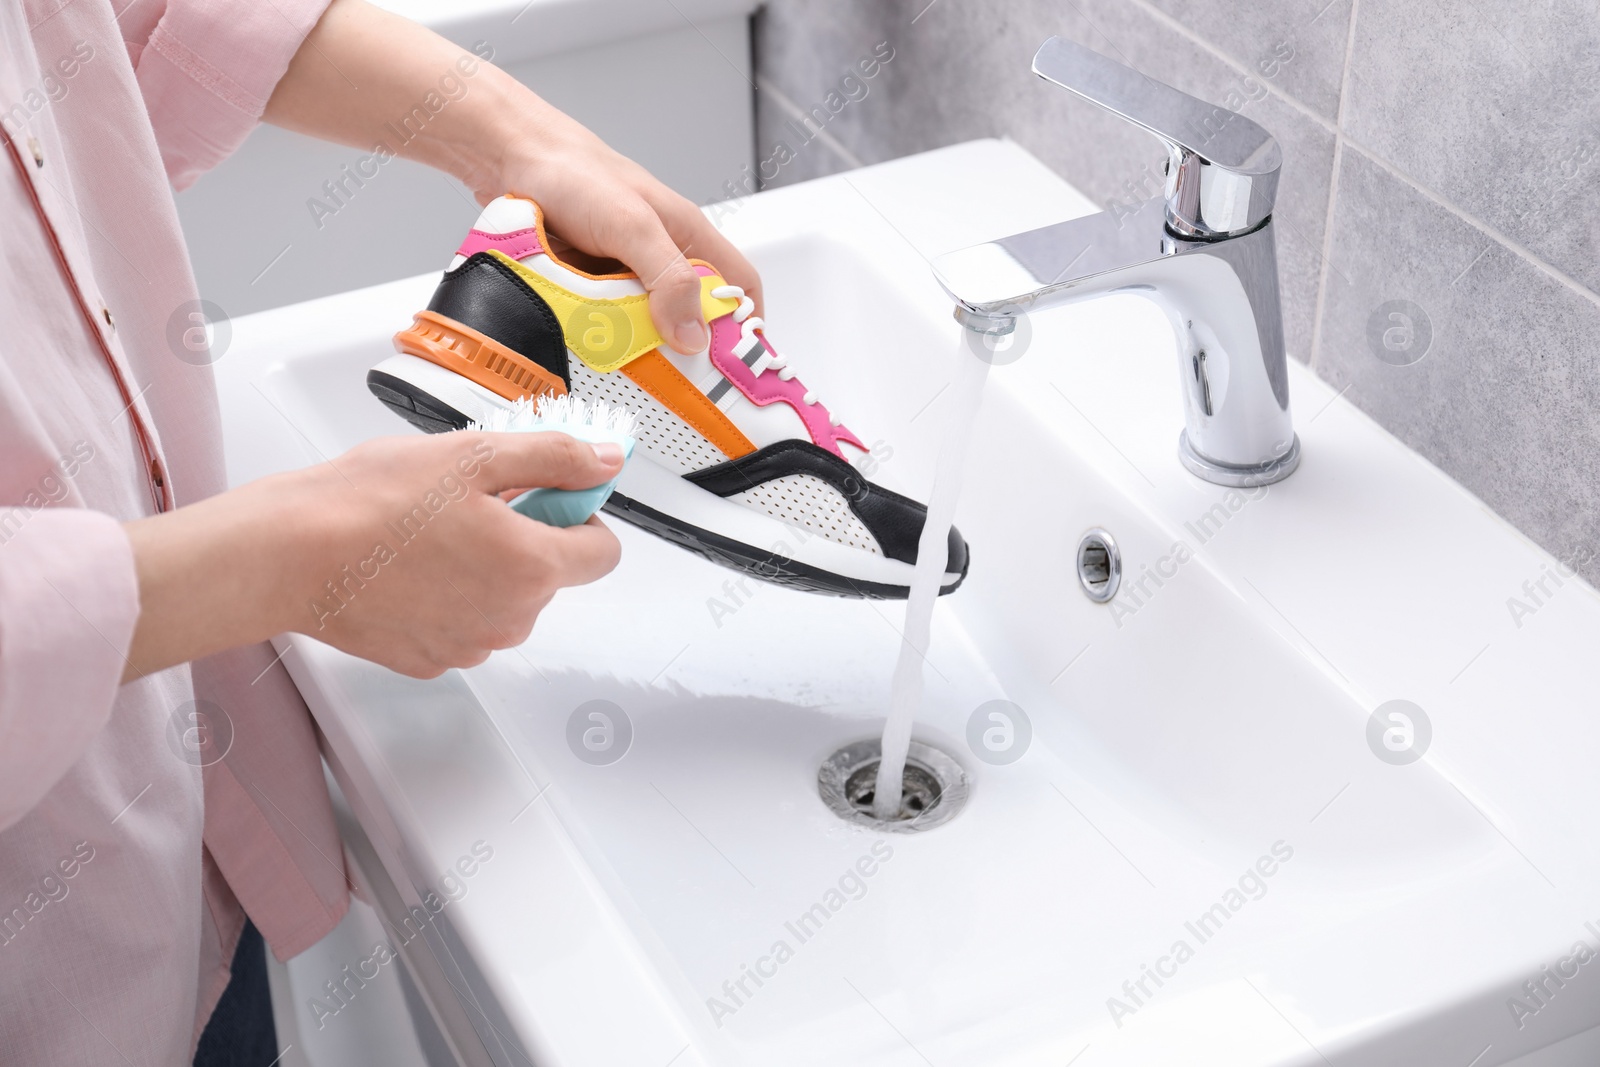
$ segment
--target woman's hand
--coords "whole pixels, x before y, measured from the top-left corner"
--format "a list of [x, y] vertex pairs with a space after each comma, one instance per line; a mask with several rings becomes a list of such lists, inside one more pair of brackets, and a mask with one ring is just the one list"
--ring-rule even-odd
[[169, 513], [127, 523], [140, 583], [141, 609], [124, 680], [289, 630], [306, 633], [345, 651], [415, 677], [432, 678], [449, 668], [477, 665], [494, 650], [521, 644], [557, 588], [591, 582], [614, 568], [620, 551], [615, 536], [598, 521], [565, 530], [546, 526], [509, 509], [499, 494], [531, 487], [588, 488], [615, 477], [623, 461], [615, 445], [590, 446], [559, 433], [507, 434], [464, 432], [370, 440], [331, 462], [262, 480]]
[[760, 277], [746, 259], [690, 201], [664, 186], [643, 168], [613, 150], [585, 128], [525, 90], [517, 95], [521, 119], [505, 132], [502, 155], [482, 174], [467, 175], [480, 204], [509, 192], [531, 197], [545, 210], [549, 230], [581, 251], [619, 261], [638, 274], [649, 290], [652, 318], [662, 337], [675, 349], [686, 354], [703, 350], [709, 339], [701, 306], [701, 284], [688, 257], [703, 259], [715, 265], [727, 281], [743, 288], [761, 309]]
[[[510, 192], [531, 197], [545, 209], [549, 232], [586, 253], [618, 260], [637, 273], [648, 288], [653, 321], [664, 340], [681, 352], [703, 349], [707, 341], [698, 279], [685, 256], [705, 259], [761, 306], [760, 279], [748, 261], [715, 228], [696, 207], [502, 71], [418, 25], [359, 0], [334, 0], [300, 49], [270, 99], [264, 117], [273, 124], [369, 150], [381, 143], [398, 155], [427, 163], [462, 179], [482, 204]], [[427, 99], [446, 100], [410, 140], [397, 145], [392, 123]]]

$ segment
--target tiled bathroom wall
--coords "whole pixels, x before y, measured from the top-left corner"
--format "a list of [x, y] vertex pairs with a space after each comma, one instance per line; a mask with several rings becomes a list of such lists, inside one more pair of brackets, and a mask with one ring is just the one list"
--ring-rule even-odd
[[[1600, 560], [1592, 550], [1600, 524], [1600, 22], [1593, 0], [1548, 0], [1519, 4], [1421, 0], [769, 0], [756, 22], [758, 157], [767, 161], [780, 140], [794, 151], [768, 165], [769, 187], [978, 137], [1015, 139], [1099, 203], [1131, 202], [1159, 193], [1163, 153], [1152, 137], [1032, 76], [1029, 59], [1046, 36], [1062, 34], [1190, 93], [1245, 113], [1278, 136], [1286, 157], [1276, 213], [1289, 353], [1559, 558], [1578, 561], [1587, 579], [1600, 585]], [[857, 65], [885, 41], [892, 56], [867, 80]], [[808, 111], [822, 115], [803, 146], [793, 124]]]

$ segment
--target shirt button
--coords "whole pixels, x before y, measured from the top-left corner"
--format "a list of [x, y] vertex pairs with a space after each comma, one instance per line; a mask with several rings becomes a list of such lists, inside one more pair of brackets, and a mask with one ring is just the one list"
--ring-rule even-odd
[[158, 489], [164, 488], [164, 476], [158, 460], [152, 459], [150, 465], [150, 473], [153, 485]]
[[102, 314], [108, 328], [115, 333], [115, 324], [111, 313], [108, 308], [102, 305]]
[[41, 145], [37, 138], [30, 136], [28, 140], [28, 146], [30, 150], [37, 167], [42, 167], [44, 164], [44, 158]]

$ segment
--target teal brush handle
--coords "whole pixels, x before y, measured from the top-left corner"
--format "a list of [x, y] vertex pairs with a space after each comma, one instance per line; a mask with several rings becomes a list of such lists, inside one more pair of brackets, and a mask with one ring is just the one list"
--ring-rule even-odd
[[[554, 527], [569, 527], [584, 523], [601, 508], [616, 486], [617, 478], [598, 486], [581, 490], [570, 490], [554, 488], [535, 488], [510, 501], [511, 508], [526, 516]], [[621, 440], [625, 464], [632, 454], [634, 442], [631, 437]]]

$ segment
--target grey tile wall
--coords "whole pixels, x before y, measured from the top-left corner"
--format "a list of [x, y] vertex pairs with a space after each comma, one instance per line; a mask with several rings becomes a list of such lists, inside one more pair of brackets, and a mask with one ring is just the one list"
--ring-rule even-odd
[[[1031, 53], [1051, 33], [1069, 37], [1192, 93], [1246, 113], [1278, 136], [1286, 158], [1276, 214], [1289, 352], [1558, 557], [1595, 543], [1600, 502], [1600, 25], [1592, 0], [1547, 0], [1535, 5], [1463, 4], [1456, 0], [932, 0], [770, 0], [756, 20], [758, 154], [765, 158], [780, 140], [796, 153], [766, 184], [779, 185], [977, 137], [1009, 136], [1102, 204], [1159, 192], [1160, 149], [1150, 137], [1030, 75]], [[819, 104], [882, 41], [894, 57], [804, 146], [790, 120]], [[1600, 584], [1599, 560], [1584, 567], [1587, 579]]]
[[[1488, 236], [1360, 151], [1345, 151], [1342, 156], [1333, 224], [1335, 235], [1317, 371], [1387, 428], [1557, 555], [1569, 559], [1578, 545], [1594, 545], [1600, 525], [1600, 394], [1600, 311], [1593, 294], [1554, 279], [1537, 265]], [[1410, 350], [1386, 348], [1381, 334], [1392, 327], [1410, 332]], [[1390, 319], [1381, 309], [1405, 300], [1410, 324]]]

